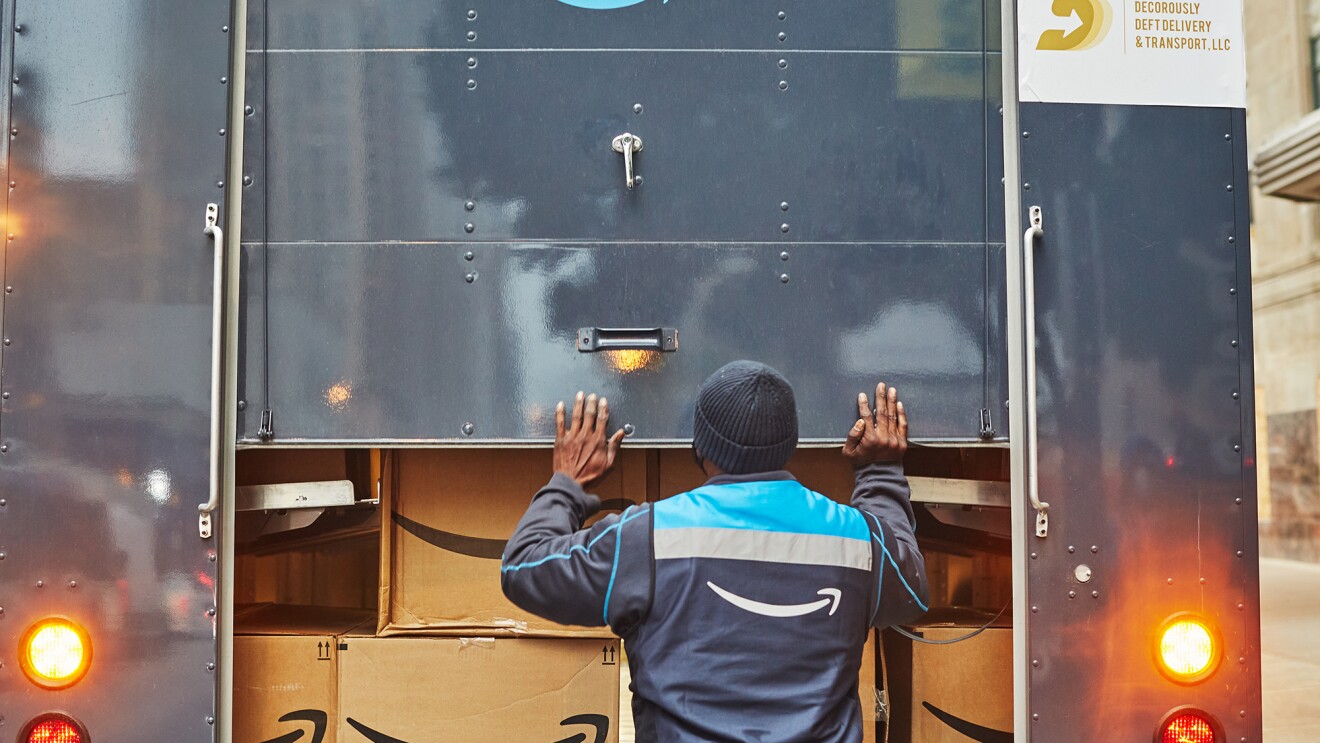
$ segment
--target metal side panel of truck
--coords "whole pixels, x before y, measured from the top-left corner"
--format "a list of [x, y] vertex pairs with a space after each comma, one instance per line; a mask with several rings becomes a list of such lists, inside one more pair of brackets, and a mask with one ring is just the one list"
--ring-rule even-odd
[[[1218, 726], [1216, 741], [1260, 740], [1260, 670], [1246, 146], [1241, 106], [1044, 101], [1022, 92], [1017, 11], [1059, 16], [1061, 47], [1094, 44], [1108, 14], [1135, 9], [1096, 0], [1020, 0], [1015, 10], [990, 0], [178, 0], [3, 0], [0, 21], [6, 198], [0, 405], [0, 741], [25, 741], [31, 721], [58, 712], [97, 740], [228, 741], [234, 447], [546, 446], [555, 403], [582, 387], [604, 393], [634, 445], [682, 446], [690, 436], [692, 390], [720, 363], [747, 356], [770, 362], [796, 383], [804, 446], [836, 445], [853, 420], [852, 397], [882, 377], [903, 390], [922, 444], [1012, 447], [1016, 741], [1149, 741], [1171, 710], [1197, 708]], [[94, 649], [85, 677], [58, 691], [29, 682], [20, 647], [33, 625], [53, 616], [84, 628]], [[1154, 639], [1162, 622], [1190, 611], [1212, 626], [1222, 658], [1205, 680], [1180, 684], [1158, 671]]]

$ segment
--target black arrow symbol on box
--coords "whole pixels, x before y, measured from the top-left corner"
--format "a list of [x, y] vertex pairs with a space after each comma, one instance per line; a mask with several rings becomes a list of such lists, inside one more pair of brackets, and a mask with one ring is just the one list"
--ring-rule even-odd
[[[595, 735], [592, 743], [604, 743], [609, 731], [609, 719], [606, 715], [594, 714], [581, 714], [569, 717], [560, 722], [560, 726], [581, 725], [592, 725], [595, 729]], [[567, 738], [561, 739], [555, 743], [586, 743], [587, 735], [583, 733], [578, 733]]]
[[[391, 514], [392, 521], [407, 532], [432, 545], [445, 550], [473, 557], [498, 560], [502, 559], [507, 540], [475, 537], [453, 533], [423, 524], [400, 514], [396, 511]], [[602, 510], [611, 511], [621, 511], [636, 504], [625, 499], [610, 499], [602, 502]]]
[[404, 516], [397, 512], [391, 514], [393, 522], [409, 533], [438, 548], [456, 553], [479, 558], [501, 560], [506, 544], [505, 540], [474, 537], [449, 532], [425, 525]]
[[922, 706], [943, 723], [957, 732], [978, 743], [1013, 743], [1013, 734], [974, 724], [951, 714], [923, 700]]
[[[579, 714], [567, 718], [561, 721], [560, 726], [587, 725], [593, 726], [595, 735], [592, 739], [592, 743], [604, 743], [609, 732], [610, 720], [609, 716], [598, 714]], [[350, 717], [346, 720], [349, 725], [372, 743], [407, 743], [407, 742], [382, 733]], [[577, 733], [567, 738], [563, 738], [555, 743], [584, 743], [589, 739], [585, 733]]]
[[[313, 727], [313, 736], [309, 743], [322, 743], [328, 725], [328, 713], [318, 710], [308, 709], [291, 712], [279, 718], [278, 722], [311, 722]], [[304, 730], [296, 730], [284, 735], [268, 740], [263, 743], [292, 743], [301, 739], [304, 735]]]

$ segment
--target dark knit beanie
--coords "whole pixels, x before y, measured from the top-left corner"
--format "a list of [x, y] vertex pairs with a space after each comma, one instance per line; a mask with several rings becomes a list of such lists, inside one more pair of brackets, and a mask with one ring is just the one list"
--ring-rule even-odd
[[778, 371], [762, 363], [740, 360], [725, 365], [709, 377], [700, 388], [695, 408], [693, 445], [698, 455], [730, 474], [744, 474], [782, 470], [797, 447], [798, 435], [798, 419], [792, 385]]

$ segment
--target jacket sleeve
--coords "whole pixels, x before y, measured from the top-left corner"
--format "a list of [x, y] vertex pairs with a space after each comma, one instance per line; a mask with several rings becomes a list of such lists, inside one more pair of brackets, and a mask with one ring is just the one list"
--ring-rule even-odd
[[854, 506], [863, 512], [871, 529], [877, 587], [876, 606], [872, 621], [873, 626], [884, 627], [915, 620], [928, 610], [928, 588], [924, 559], [915, 538], [915, 519], [910, 500], [910, 488], [900, 463], [876, 463], [856, 469], [856, 483], [852, 500]]
[[649, 608], [651, 592], [649, 505], [632, 506], [620, 514], [611, 514], [584, 530], [581, 523], [601, 509], [598, 497], [586, 493], [573, 479], [558, 473], [535, 496], [505, 548], [501, 568], [502, 592], [517, 606], [550, 620], [566, 624], [593, 626], [608, 625], [624, 635], [643, 618]]

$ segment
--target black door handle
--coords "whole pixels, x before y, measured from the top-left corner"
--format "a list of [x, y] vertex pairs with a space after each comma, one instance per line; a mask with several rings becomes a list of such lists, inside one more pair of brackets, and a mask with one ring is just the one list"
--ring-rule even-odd
[[665, 352], [678, 351], [678, 332], [676, 328], [613, 328], [588, 327], [578, 330], [578, 351], [585, 353], [612, 350], [651, 350]]

